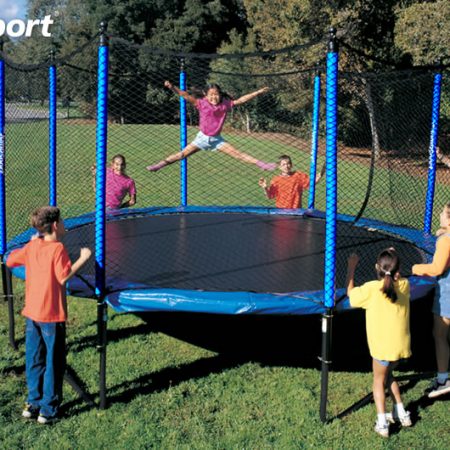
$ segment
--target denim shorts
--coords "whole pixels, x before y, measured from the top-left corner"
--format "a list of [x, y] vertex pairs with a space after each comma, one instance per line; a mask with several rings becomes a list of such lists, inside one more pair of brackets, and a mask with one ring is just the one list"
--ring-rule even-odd
[[201, 149], [202, 150], [209, 150], [213, 151], [218, 149], [225, 144], [225, 140], [223, 139], [221, 135], [211, 136], [206, 135], [200, 131], [196, 136], [192, 144]]
[[432, 312], [436, 315], [441, 317], [450, 318], [450, 277], [448, 271], [444, 275], [444, 276], [439, 278], [437, 287], [436, 287], [434, 300], [432, 308]]
[[385, 367], [387, 367], [391, 364], [393, 365], [395, 364], [394, 368], [399, 364], [405, 363], [408, 360], [405, 358], [403, 358], [396, 361], [393, 361], [381, 360], [374, 358], [374, 360], [378, 362], [381, 365]]
[[381, 360], [374, 358], [379, 364], [385, 367], [388, 367], [390, 363], [390, 361], [382, 360]]

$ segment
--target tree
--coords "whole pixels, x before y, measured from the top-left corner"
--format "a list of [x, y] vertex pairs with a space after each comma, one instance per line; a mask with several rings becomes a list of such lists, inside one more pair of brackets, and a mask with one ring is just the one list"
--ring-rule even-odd
[[438, 0], [434, 2], [416, 3], [408, 7], [397, 10], [396, 15], [397, 19], [395, 27], [395, 45], [404, 53], [411, 54], [414, 65], [431, 65], [436, 63], [440, 59], [450, 60], [450, 52], [448, 35], [450, 27], [450, 3], [446, 0]]

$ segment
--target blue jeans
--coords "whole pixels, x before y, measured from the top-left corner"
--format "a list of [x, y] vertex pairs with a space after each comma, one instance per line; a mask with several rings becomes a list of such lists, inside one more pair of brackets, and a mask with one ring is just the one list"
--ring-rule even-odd
[[27, 402], [34, 408], [39, 409], [40, 414], [49, 417], [53, 417], [57, 415], [62, 399], [62, 389], [66, 360], [65, 340], [66, 332], [64, 322], [52, 323], [36, 322], [26, 318], [26, 350], [25, 354], [26, 364], [26, 374], [28, 390], [28, 395]]

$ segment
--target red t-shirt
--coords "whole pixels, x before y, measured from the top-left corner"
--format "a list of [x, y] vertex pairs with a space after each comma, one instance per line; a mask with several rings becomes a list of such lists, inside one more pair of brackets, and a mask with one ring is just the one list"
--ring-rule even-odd
[[58, 241], [46, 241], [40, 238], [29, 241], [23, 248], [12, 251], [8, 257], [6, 263], [8, 267], [25, 266], [26, 281], [25, 294], [25, 304], [22, 315], [36, 322], [64, 322], [67, 318], [67, 307], [65, 287], [59, 283], [71, 272], [71, 262], [63, 244]]
[[302, 204], [302, 196], [303, 190], [309, 188], [310, 179], [308, 175], [302, 172], [298, 171], [287, 176], [278, 175], [273, 178], [267, 193], [269, 198], [276, 198], [276, 207], [289, 209], [296, 208], [301, 208]]

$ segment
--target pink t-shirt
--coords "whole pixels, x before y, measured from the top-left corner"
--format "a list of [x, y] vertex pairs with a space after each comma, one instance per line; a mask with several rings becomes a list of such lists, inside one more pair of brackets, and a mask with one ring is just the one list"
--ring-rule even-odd
[[136, 194], [136, 190], [134, 180], [126, 175], [120, 174], [116, 174], [109, 166], [106, 170], [106, 207], [115, 209], [119, 208], [122, 204], [123, 200], [127, 193], [131, 196]]
[[229, 99], [224, 99], [217, 105], [212, 105], [206, 98], [198, 99], [196, 106], [199, 112], [200, 121], [199, 128], [202, 133], [208, 136], [214, 136], [219, 135], [221, 131], [228, 112], [233, 108], [234, 102]]

